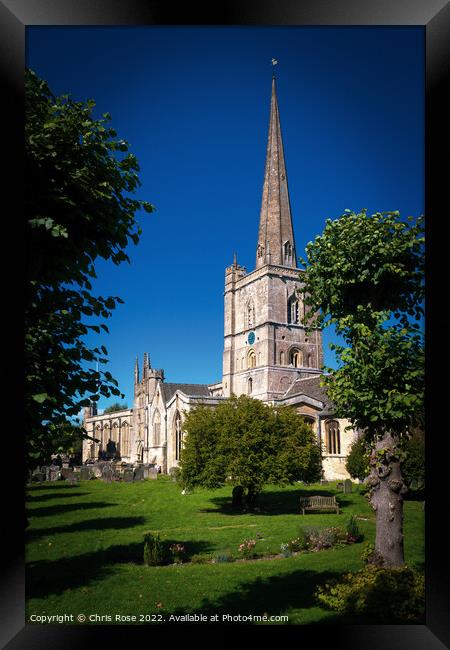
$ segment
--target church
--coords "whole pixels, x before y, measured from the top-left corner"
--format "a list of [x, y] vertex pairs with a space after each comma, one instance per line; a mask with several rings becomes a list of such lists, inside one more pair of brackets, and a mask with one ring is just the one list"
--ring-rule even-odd
[[357, 435], [347, 420], [334, 417], [333, 406], [320, 384], [323, 361], [322, 333], [319, 329], [307, 332], [304, 320], [305, 314], [301, 291], [303, 270], [298, 269], [275, 80], [273, 75], [265, 170], [254, 271], [249, 272], [235, 260], [225, 271], [224, 308], [224, 344], [222, 381], [212, 385], [165, 382], [164, 369], [153, 369], [148, 354], [144, 353], [142, 370], [136, 360], [134, 375], [134, 403], [132, 409], [98, 415], [95, 404], [85, 410], [84, 427], [94, 440], [86, 439], [83, 443], [83, 461], [97, 458], [113, 447], [116, 456], [129, 463], [152, 463], [160, 465], [164, 474], [178, 465], [183, 444], [183, 421], [185, 413], [197, 405], [215, 406], [231, 395], [248, 395], [272, 405], [289, 405], [297, 410], [313, 428], [323, 449], [323, 479], [341, 480], [349, 477], [345, 467], [346, 456]]

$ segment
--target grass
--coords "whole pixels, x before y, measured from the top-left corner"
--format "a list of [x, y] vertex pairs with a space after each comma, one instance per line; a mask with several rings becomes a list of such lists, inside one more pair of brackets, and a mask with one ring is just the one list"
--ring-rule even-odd
[[[362, 544], [357, 544], [280, 559], [262, 559], [258, 561], [176, 565], [148, 567], [143, 564], [143, 536], [146, 531], [158, 532], [164, 541], [184, 543], [188, 557], [202, 555], [205, 559], [228, 554], [239, 558], [238, 546], [243, 540], [260, 536], [254, 550], [262, 554], [280, 554], [280, 544], [296, 537], [300, 525], [344, 527], [351, 514], [357, 515], [364, 540], [374, 542], [375, 520], [366, 498], [356, 492], [349, 494], [336, 493], [335, 484], [309, 486], [267, 487], [258, 503], [259, 511], [241, 514], [231, 509], [231, 491], [229, 487], [212, 491], [200, 489], [189, 495], [181, 495], [179, 486], [163, 475], [156, 481], [106, 484], [100, 481], [85, 481], [73, 486], [58, 482], [33, 486], [28, 489], [27, 512], [30, 523], [27, 533], [27, 618], [33, 615], [74, 614], [75, 621], [78, 614], [113, 617], [99, 622], [116, 623], [115, 615], [137, 616], [136, 622], [169, 621], [170, 615], [203, 614], [210, 616], [260, 614], [272, 616], [288, 615], [290, 624], [334, 623], [342, 621], [335, 614], [320, 607], [313, 597], [317, 586], [340, 574], [361, 568]], [[405, 556], [407, 564], [424, 569], [424, 514], [420, 501], [404, 503], [405, 525]], [[324, 494], [337, 494], [342, 508], [341, 514], [298, 514], [299, 496], [320, 492]]]

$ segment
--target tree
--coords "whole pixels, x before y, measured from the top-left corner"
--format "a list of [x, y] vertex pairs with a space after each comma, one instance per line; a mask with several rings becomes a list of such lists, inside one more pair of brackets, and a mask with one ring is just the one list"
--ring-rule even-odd
[[367, 452], [367, 444], [364, 437], [360, 437], [352, 444], [346, 460], [346, 469], [350, 476], [355, 479], [363, 480], [368, 476], [370, 471], [369, 464], [369, 456]]
[[104, 414], [108, 413], [112, 413], [128, 409], [128, 405], [125, 403], [122, 403], [116, 402], [104, 409]]
[[244, 489], [247, 505], [252, 506], [265, 483], [288, 484], [300, 480], [310, 481], [319, 480], [321, 472], [321, 452], [311, 427], [290, 407], [270, 407], [257, 400], [244, 395], [238, 398], [234, 396], [222, 402], [215, 408], [199, 406], [187, 413], [183, 426], [186, 436], [180, 462], [180, 480], [186, 487], [202, 486], [210, 488], [220, 487], [230, 480]]
[[107, 351], [104, 346], [89, 348], [83, 338], [90, 331], [108, 331], [107, 325], [98, 321], [88, 325], [89, 317], [109, 318], [120, 297], [93, 297], [91, 280], [96, 277], [94, 262], [99, 257], [117, 264], [130, 260], [124, 250], [130, 241], [137, 244], [141, 232], [134, 213], [141, 208], [150, 213], [154, 209], [148, 202], [130, 198], [140, 184], [138, 176], [139, 166], [134, 155], [128, 152], [129, 145], [107, 124], [112, 118], [106, 112], [101, 120], [93, 117], [94, 101], [75, 102], [68, 96], [55, 97], [46, 83], [30, 70], [26, 70], [25, 98], [26, 216], [25, 367], [25, 391], [26, 457], [28, 468], [48, 461], [52, 453], [78, 436], [81, 430], [71, 419], [85, 406], [102, 396], [121, 395], [117, 382], [109, 372], [92, 370], [93, 363], [107, 364]]
[[338, 334], [343, 335], [346, 346], [333, 345], [340, 367], [323, 379], [330, 398], [334, 403], [337, 417], [347, 417], [354, 427], [362, 430], [370, 453], [370, 502], [376, 513], [376, 551], [382, 556], [385, 566], [403, 565], [403, 498], [406, 488], [401, 471], [401, 465], [405, 458], [405, 443], [418, 416], [423, 412], [424, 394], [424, 357], [423, 338], [418, 321], [422, 318], [424, 290], [423, 218], [408, 217], [407, 222], [401, 222], [399, 212], [378, 213], [368, 216], [366, 210], [356, 213], [347, 210], [338, 220], [327, 219], [323, 234], [307, 245], [304, 278], [305, 301], [309, 307], [310, 326], [334, 324]]

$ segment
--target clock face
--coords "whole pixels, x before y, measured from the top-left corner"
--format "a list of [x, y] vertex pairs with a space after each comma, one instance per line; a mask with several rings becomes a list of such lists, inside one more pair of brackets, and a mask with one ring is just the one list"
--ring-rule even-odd
[[248, 335], [248, 339], [247, 339], [249, 344], [252, 345], [255, 341], [255, 334], [252, 330]]

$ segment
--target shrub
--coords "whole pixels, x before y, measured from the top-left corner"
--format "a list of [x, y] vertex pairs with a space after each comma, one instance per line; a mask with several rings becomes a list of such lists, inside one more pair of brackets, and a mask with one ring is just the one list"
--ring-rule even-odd
[[244, 540], [239, 546], [239, 552], [242, 553], [243, 557], [248, 559], [249, 558], [253, 558], [255, 555], [254, 548], [256, 544], [256, 540]]
[[316, 551], [332, 547], [336, 542], [337, 537], [335, 531], [332, 529], [323, 528], [323, 529], [313, 527], [304, 529], [308, 549]]
[[349, 520], [348, 520], [346, 525], [347, 539], [348, 542], [351, 543], [360, 541], [362, 539], [362, 535], [359, 528], [356, 516], [352, 514]]
[[424, 613], [424, 575], [405, 566], [400, 568], [390, 569], [369, 565], [357, 572], [347, 574], [341, 579], [331, 581], [324, 586], [318, 588], [315, 595], [319, 602], [327, 608], [343, 613], [357, 615], [367, 615], [376, 620], [385, 623], [387, 619], [397, 623], [419, 623]]
[[149, 566], [155, 566], [163, 564], [166, 562], [166, 550], [163, 542], [157, 534], [149, 533], [144, 534], [144, 563]]
[[375, 551], [374, 545], [368, 542], [366, 542], [363, 547], [363, 550], [361, 554], [360, 559], [366, 564], [371, 564], [379, 566], [382, 566], [383, 562], [383, 557], [379, 553]]
[[185, 549], [184, 545], [179, 543], [175, 543], [175, 544], [170, 545], [169, 550], [172, 556], [172, 558], [175, 563], [181, 563], [184, 561], [185, 557]]

